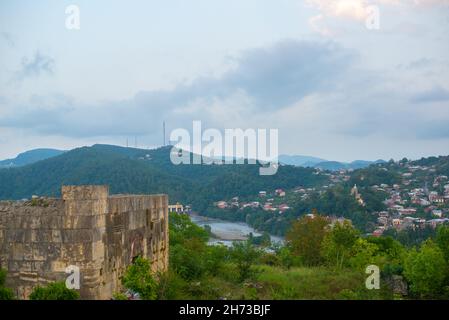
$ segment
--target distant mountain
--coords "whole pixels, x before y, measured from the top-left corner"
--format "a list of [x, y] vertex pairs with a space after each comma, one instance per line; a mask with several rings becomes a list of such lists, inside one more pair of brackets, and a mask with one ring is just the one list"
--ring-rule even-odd
[[279, 162], [284, 164], [298, 166], [308, 167], [312, 167], [316, 164], [318, 163], [327, 161], [327, 160], [315, 157], [310, 156], [296, 155], [281, 155], [277, 158]]
[[15, 159], [8, 159], [0, 161], [0, 168], [17, 167], [28, 165], [33, 163], [60, 155], [65, 152], [64, 151], [53, 149], [36, 149], [27, 151], [18, 155]]
[[355, 161], [348, 163], [333, 161], [327, 161], [318, 163], [313, 166], [317, 168], [324, 170], [336, 171], [344, 169], [348, 170], [349, 169], [353, 169], [353, 170], [365, 168], [373, 164], [384, 163], [386, 162], [383, 160], [370, 161], [360, 160], [355, 160]]
[[341, 162], [335, 161], [324, 161], [326, 162], [321, 162], [314, 165], [315, 168], [318, 168], [323, 170], [338, 171], [336, 170], [348, 169], [347, 164]]
[[356, 160], [352, 162], [348, 163], [335, 161], [330, 161], [315, 157], [310, 156], [294, 155], [279, 155], [279, 162], [285, 164], [304, 167], [309, 167], [318, 168], [324, 170], [336, 171], [344, 169], [359, 169], [367, 167], [372, 164], [380, 163], [384, 163], [384, 160], [369, 161], [361, 160]]
[[180, 201], [186, 204], [192, 204], [194, 209], [200, 212], [210, 206], [213, 202], [237, 196], [245, 196], [257, 194], [262, 190], [273, 190], [277, 188], [289, 189], [299, 186], [311, 187], [323, 185], [328, 183], [328, 177], [317, 173], [315, 169], [290, 166], [286, 165], [280, 166], [276, 175], [272, 176], [259, 176], [259, 165], [242, 164], [238, 165], [193, 165], [186, 164], [174, 165], [170, 160], [171, 146], [150, 150], [129, 148], [107, 145], [95, 145], [91, 147], [83, 147], [68, 151], [56, 157], [49, 158], [26, 166], [0, 169], [0, 199], [16, 199], [29, 198], [33, 195], [59, 196], [61, 185], [102, 184], [109, 184], [111, 193], [132, 193], [136, 194], [165, 193], [169, 195], [170, 202]]

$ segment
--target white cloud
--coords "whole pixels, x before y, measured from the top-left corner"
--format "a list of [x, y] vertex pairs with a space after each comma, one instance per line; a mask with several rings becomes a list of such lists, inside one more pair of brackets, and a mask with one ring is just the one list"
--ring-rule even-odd
[[326, 36], [330, 36], [334, 34], [326, 23], [326, 19], [336, 18], [353, 21], [362, 22], [366, 21], [370, 14], [370, 7], [375, 6], [396, 7], [406, 9], [419, 9], [419, 7], [424, 7], [445, 6], [449, 5], [449, 0], [305, 0], [305, 3], [309, 6], [318, 9], [319, 13], [309, 19], [309, 23], [314, 30]]

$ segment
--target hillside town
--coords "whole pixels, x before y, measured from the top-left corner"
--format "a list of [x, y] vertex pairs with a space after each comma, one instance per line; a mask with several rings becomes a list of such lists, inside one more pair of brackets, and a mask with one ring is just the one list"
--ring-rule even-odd
[[[381, 236], [387, 229], [404, 230], [409, 228], [416, 229], [428, 226], [435, 228], [439, 225], [449, 222], [449, 180], [447, 175], [437, 174], [436, 166], [422, 166], [409, 163], [400, 163], [400, 178], [398, 182], [393, 184], [382, 183], [360, 188], [355, 183], [350, 189], [349, 194], [361, 208], [367, 209], [368, 213], [375, 216], [376, 220], [375, 228], [370, 233], [374, 236]], [[318, 170], [317, 174], [326, 175], [329, 179], [329, 183], [319, 187], [309, 188], [299, 186], [290, 190], [285, 190], [280, 188], [273, 190], [262, 190], [251, 198], [236, 196], [228, 200], [221, 200], [214, 203], [215, 208], [222, 210], [243, 210], [247, 208], [269, 212], [275, 215], [282, 215], [294, 209], [291, 202], [298, 201], [305, 201], [314, 194], [320, 195], [337, 185], [349, 183], [353, 169], [331, 172]], [[383, 210], [374, 211], [365, 208], [366, 204], [361, 189], [368, 189], [372, 192], [385, 196], [382, 202]], [[327, 216], [333, 221], [344, 218], [341, 216]], [[379, 170], [386, 170], [384, 167]], [[300, 214], [310, 214], [305, 212]]]

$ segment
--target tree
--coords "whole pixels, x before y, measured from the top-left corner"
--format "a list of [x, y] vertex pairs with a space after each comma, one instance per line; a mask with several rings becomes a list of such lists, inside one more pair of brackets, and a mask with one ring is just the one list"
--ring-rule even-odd
[[404, 270], [404, 274], [410, 285], [411, 292], [418, 296], [425, 298], [432, 298], [437, 296], [443, 288], [447, 270], [447, 264], [445, 260], [444, 255], [440, 248], [431, 240], [428, 240], [423, 243], [419, 251], [412, 249], [409, 253], [405, 260]]
[[32, 292], [29, 297], [30, 300], [75, 300], [79, 299], [79, 293], [72, 289], [67, 288], [64, 282], [55, 282], [49, 284], [45, 287], [38, 286], [34, 288]]
[[351, 267], [357, 270], [365, 270], [367, 266], [372, 264], [376, 265], [380, 267], [380, 261], [381, 257], [377, 255], [379, 248], [376, 244], [370, 242], [365, 239], [359, 238], [355, 242], [352, 248], [351, 258], [349, 259], [349, 263]]
[[439, 226], [437, 230], [437, 232], [436, 241], [441, 250], [442, 250], [446, 260], [447, 261], [449, 262], [449, 226]]
[[322, 243], [327, 231], [328, 220], [325, 217], [318, 215], [315, 210], [314, 217], [304, 216], [295, 222], [293, 224], [286, 236], [287, 243], [291, 248], [293, 255], [300, 256], [305, 264], [311, 266], [320, 264], [322, 262], [321, 249]]
[[141, 257], [138, 257], [133, 264], [129, 266], [125, 274], [122, 279], [122, 283], [126, 288], [131, 290], [139, 294], [142, 299], [147, 300], [152, 300], [156, 299], [156, 294], [157, 284], [153, 277], [151, 273], [151, 269], [150, 264], [148, 260]]
[[243, 242], [234, 242], [231, 251], [231, 255], [232, 259], [236, 262], [239, 273], [239, 277], [241, 281], [242, 281], [250, 277], [253, 271], [252, 268], [255, 263], [260, 255], [260, 251], [255, 248], [248, 240]]
[[224, 263], [229, 260], [229, 251], [227, 247], [223, 245], [214, 245], [210, 246], [207, 246], [205, 251], [203, 260], [205, 265], [206, 272], [214, 276], [219, 275], [223, 269]]
[[157, 298], [159, 300], [177, 300], [188, 299], [189, 297], [185, 292], [184, 288], [187, 286], [187, 282], [177, 273], [171, 270], [167, 271], [158, 275]]
[[288, 270], [289, 269], [293, 266], [299, 264], [298, 257], [293, 256], [291, 250], [292, 249], [288, 246], [284, 246], [278, 249], [277, 251], [277, 255], [279, 258], [281, 265]]
[[182, 243], [170, 244], [170, 268], [187, 280], [199, 279], [206, 271], [206, 265], [205, 254], [207, 247], [203, 241], [197, 238], [193, 238], [189, 239], [185, 239]]
[[359, 232], [355, 229], [349, 221], [345, 221], [342, 223], [336, 223], [332, 229], [325, 237], [323, 241], [322, 248], [323, 246], [322, 253], [326, 259], [329, 264], [337, 267], [338, 268], [342, 268], [347, 262], [347, 260], [351, 255], [352, 250], [355, 243], [359, 236]]
[[208, 231], [192, 222], [189, 216], [184, 214], [170, 213], [169, 216], [169, 221], [170, 243], [172, 245], [179, 244], [183, 244], [185, 240], [190, 239], [198, 239], [205, 243], [209, 240], [209, 235]]

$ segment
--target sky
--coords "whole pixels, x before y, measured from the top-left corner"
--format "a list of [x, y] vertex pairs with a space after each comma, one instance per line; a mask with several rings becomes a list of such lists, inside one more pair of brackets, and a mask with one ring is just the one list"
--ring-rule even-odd
[[[449, 0], [219, 0], [113, 1], [99, 0], [47, 1], [5, 0], [0, 2], [0, 159], [12, 157], [25, 150], [48, 147], [68, 150], [72, 148], [99, 143], [126, 145], [126, 141], [141, 148], [157, 147], [162, 144], [162, 122], [166, 121], [167, 134], [178, 127], [192, 131], [192, 121], [200, 119], [203, 128], [279, 129], [279, 153], [309, 155], [337, 161], [413, 158], [449, 154]], [[67, 20], [73, 22], [73, 11], [65, 12], [70, 4], [79, 9], [79, 29], [67, 28]]]

